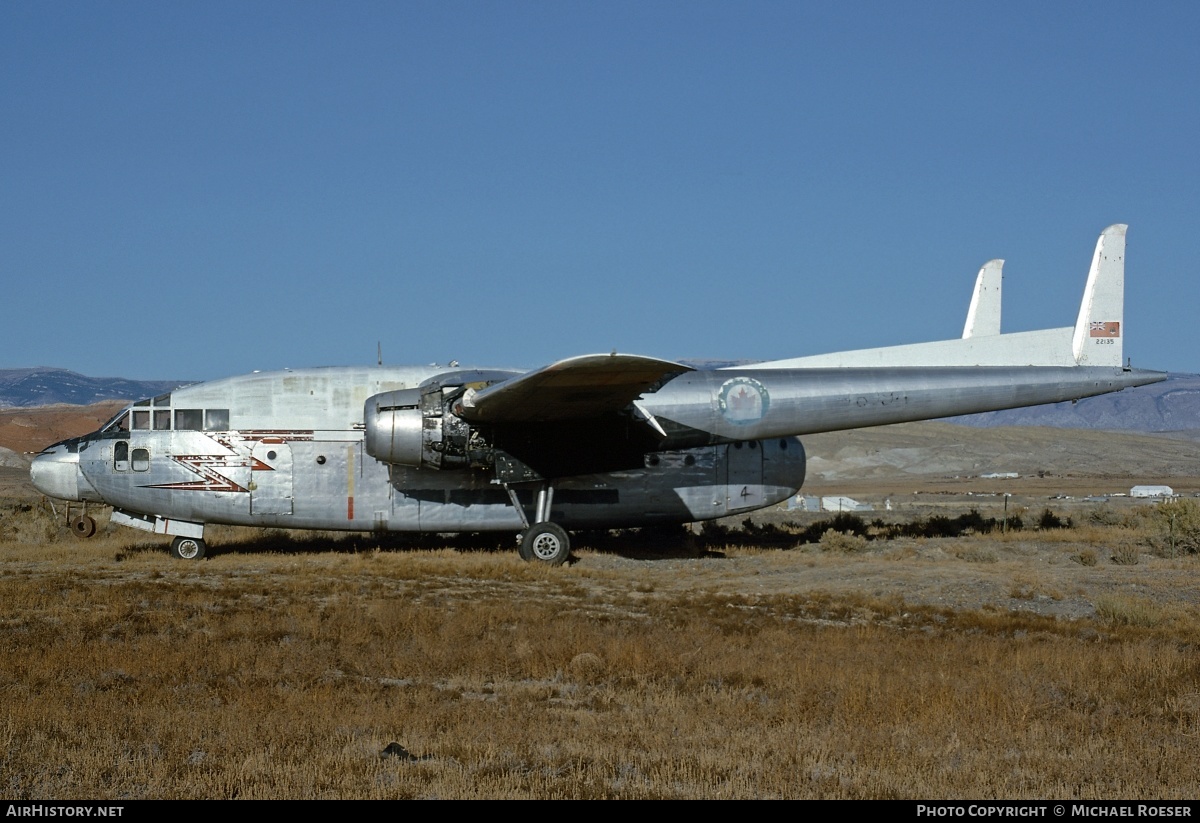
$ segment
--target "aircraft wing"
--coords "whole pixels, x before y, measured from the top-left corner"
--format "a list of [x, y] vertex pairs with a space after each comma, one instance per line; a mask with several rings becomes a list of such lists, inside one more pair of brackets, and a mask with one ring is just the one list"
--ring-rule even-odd
[[642, 356], [615, 353], [587, 355], [569, 358], [477, 391], [467, 391], [455, 411], [469, 422], [503, 423], [524, 423], [583, 420], [624, 409], [646, 391], [654, 391], [669, 379], [693, 369], [683, 364]]

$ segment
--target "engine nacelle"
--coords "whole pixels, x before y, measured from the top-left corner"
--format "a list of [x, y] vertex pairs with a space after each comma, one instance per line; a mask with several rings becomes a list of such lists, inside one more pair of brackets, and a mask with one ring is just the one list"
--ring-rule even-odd
[[469, 450], [473, 432], [468, 424], [447, 410], [442, 388], [436, 384], [422, 387], [382, 393], [368, 398], [364, 410], [365, 435], [364, 443], [367, 453], [381, 462], [419, 468], [448, 469], [488, 464], [491, 451], [484, 448]]
[[423, 440], [422, 436], [424, 417], [421, 410], [421, 389], [408, 389], [382, 393], [368, 398], [364, 410], [365, 434], [365, 448], [368, 454], [383, 462], [418, 467], [422, 465]]

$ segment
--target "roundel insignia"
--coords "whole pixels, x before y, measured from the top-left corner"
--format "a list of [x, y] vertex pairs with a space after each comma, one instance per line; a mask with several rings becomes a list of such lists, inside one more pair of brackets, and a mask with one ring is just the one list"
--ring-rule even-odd
[[748, 425], [758, 422], [766, 415], [769, 405], [769, 393], [759, 381], [746, 377], [736, 377], [725, 382], [721, 387], [718, 397], [718, 406], [721, 414], [727, 421], [736, 425]]

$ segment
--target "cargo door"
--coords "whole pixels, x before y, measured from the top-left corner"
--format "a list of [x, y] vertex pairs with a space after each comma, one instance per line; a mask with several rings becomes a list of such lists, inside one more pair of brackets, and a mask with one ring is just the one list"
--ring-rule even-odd
[[252, 451], [251, 491], [251, 515], [276, 515], [293, 513], [293, 461], [291, 447], [285, 442], [274, 442], [264, 441], [255, 444]]

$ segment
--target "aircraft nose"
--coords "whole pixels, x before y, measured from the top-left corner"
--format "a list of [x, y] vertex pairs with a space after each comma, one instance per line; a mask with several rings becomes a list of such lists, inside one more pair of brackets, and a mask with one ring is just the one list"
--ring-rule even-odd
[[37, 489], [48, 496], [69, 501], [82, 501], [80, 486], [79, 454], [68, 450], [67, 446], [59, 445], [51, 447], [34, 457], [30, 468], [31, 480]]

